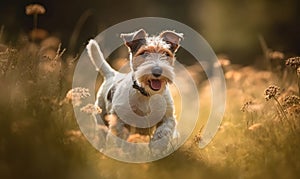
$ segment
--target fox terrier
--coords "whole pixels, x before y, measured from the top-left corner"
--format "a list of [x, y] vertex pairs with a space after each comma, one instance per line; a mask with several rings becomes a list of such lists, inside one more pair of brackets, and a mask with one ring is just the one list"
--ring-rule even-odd
[[[149, 147], [151, 151], [163, 152], [171, 147], [173, 138], [178, 135], [176, 129], [176, 121], [174, 111], [174, 103], [168, 86], [174, 79], [174, 70], [175, 54], [180, 46], [179, 43], [183, 38], [183, 34], [168, 30], [162, 32], [157, 36], [150, 36], [142, 29], [131, 33], [120, 35], [129, 51], [129, 59], [131, 71], [127, 74], [121, 73], [113, 69], [105, 60], [98, 44], [95, 40], [90, 40], [87, 46], [88, 55], [92, 62], [103, 77], [104, 81], [101, 86], [97, 94], [96, 104], [102, 109], [102, 113], [98, 117], [98, 123], [105, 124], [108, 128], [108, 134], [116, 136], [122, 140], [129, 141], [128, 137], [132, 134], [149, 135]], [[111, 119], [105, 120], [110, 115], [115, 115]]]

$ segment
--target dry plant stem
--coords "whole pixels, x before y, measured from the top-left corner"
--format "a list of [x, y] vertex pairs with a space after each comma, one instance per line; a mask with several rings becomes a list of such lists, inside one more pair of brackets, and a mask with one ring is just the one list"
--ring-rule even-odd
[[249, 127], [249, 123], [250, 123], [247, 117], [246, 122], [246, 127], [248, 128]]
[[287, 121], [288, 119], [284, 111], [282, 106], [276, 97], [273, 97], [274, 101], [275, 100], [279, 107], [279, 109], [282, 114]]
[[253, 125], [254, 121], [254, 116], [253, 112], [249, 113], [251, 114], [251, 125]]
[[65, 47], [62, 51], [61, 49], [61, 45], [63, 44], [60, 43], [56, 52], [56, 55], [53, 60], [57, 60], [62, 57], [62, 56], [66, 50], [66, 49]]
[[33, 21], [34, 24], [33, 29], [36, 30], [37, 28], [38, 14], [33, 14], [33, 19], [34, 23]]
[[253, 117], [253, 113], [251, 112], [250, 111], [248, 115], [246, 115], [247, 120], [246, 118], [246, 126], [247, 128], [251, 126], [252, 125], [254, 120]]
[[288, 84], [290, 83], [290, 78], [287, 77], [289, 77], [288, 72], [288, 71], [285, 67], [283, 72], [282, 79], [282, 85], [289, 83]]
[[93, 15], [92, 10], [90, 9], [88, 10], [87, 10], [82, 14], [77, 22], [73, 32], [70, 39], [69, 43], [69, 47], [68, 48], [69, 52], [73, 53], [75, 45], [76, 45], [76, 41], [77, 41], [80, 34], [81, 30], [83, 27], [88, 18], [92, 15]]
[[4, 29], [4, 25], [2, 25], [0, 31], [0, 43], [2, 40]]
[[282, 112], [279, 106], [280, 105], [276, 105], [277, 113], [276, 113], [279, 117], [280, 121], [282, 125], [284, 124], [284, 120], [282, 118], [283, 114], [282, 116]]
[[270, 65], [271, 67], [270, 63], [269, 54], [268, 56], [269, 52], [269, 48], [268, 48], [265, 40], [262, 35], [260, 35], [258, 36], [261, 47], [264, 54], [265, 59], [265, 63], [268, 69], [270, 70]]
[[287, 117], [282, 106], [276, 97], [273, 97], [273, 98], [276, 102], [278, 105], [280, 112], [284, 117], [286, 121], [287, 121], [291, 128], [293, 133], [295, 134], [295, 129], [293, 124]]

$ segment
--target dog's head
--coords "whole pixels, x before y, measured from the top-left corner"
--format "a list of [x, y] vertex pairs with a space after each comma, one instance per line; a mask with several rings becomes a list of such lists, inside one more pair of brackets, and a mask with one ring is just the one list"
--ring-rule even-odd
[[165, 88], [167, 84], [172, 82], [174, 78], [174, 73], [173, 69], [175, 58], [175, 54], [179, 47], [180, 47], [179, 43], [183, 38], [183, 34], [172, 31], [165, 31], [161, 32], [158, 36], [149, 37], [147, 33], [142, 29], [135, 32], [127, 34], [121, 34], [121, 38], [123, 38], [125, 44], [128, 48], [130, 53], [130, 62], [131, 68], [134, 73], [134, 76], [140, 86], [144, 88], [147, 93], [151, 95], [161, 93]]

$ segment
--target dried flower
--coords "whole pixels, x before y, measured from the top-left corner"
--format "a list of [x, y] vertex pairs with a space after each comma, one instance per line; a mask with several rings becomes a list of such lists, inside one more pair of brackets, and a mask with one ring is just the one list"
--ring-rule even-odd
[[298, 69], [299, 66], [300, 68], [300, 57], [292, 57], [287, 60], [286, 61], [286, 65], [289, 66], [290, 66], [294, 69]]
[[290, 106], [287, 110], [288, 115], [292, 117], [295, 117], [295, 119], [300, 119], [300, 105], [293, 105], [295, 106]]
[[89, 89], [80, 87], [75, 87], [77, 88], [74, 88], [68, 91], [68, 93], [66, 95], [65, 100], [69, 102], [73, 101], [74, 106], [79, 106], [82, 102], [81, 100], [89, 96], [90, 96]]
[[293, 58], [289, 58], [286, 62], [286, 65], [291, 66], [294, 70], [295, 68], [297, 76], [298, 80], [297, 78], [298, 82], [298, 87], [299, 97], [300, 95], [300, 57], [291, 57]]
[[42, 33], [43, 34], [45, 33], [42, 31], [37, 31], [38, 15], [40, 14], [44, 14], [46, 11], [44, 7], [45, 6], [43, 6], [39, 4], [30, 4], [25, 7], [25, 11], [26, 15], [33, 15], [33, 27], [35, 31], [33, 31], [32, 35], [31, 33], [31, 38], [34, 40], [36, 40], [35, 37], [40, 37]]
[[194, 143], [198, 143], [202, 140], [202, 136], [200, 132], [200, 131], [194, 136], [193, 141]]
[[214, 62], [214, 67], [224, 67], [222, 68], [227, 67], [230, 65], [231, 65], [231, 63], [230, 59], [227, 55], [221, 54], [217, 56], [218, 60], [215, 64]]
[[258, 111], [262, 109], [262, 105], [260, 104], [258, 104], [254, 102], [251, 100], [247, 101], [243, 104], [243, 105], [241, 109], [242, 112], [249, 112], [249, 113]]
[[99, 114], [103, 111], [102, 110], [99, 106], [97, 106], [94, 104], [87, 104], [87, 105], [81, 108], [80, 111], [84, 112], [88, 114]]
[[33, 29], [31, 32], [30, 30], [29, 36], [31, 39], [42, 40], [48, 37], [49, 34], [46, 30], [42, 29], [37, 28]]
[[[265, 91], [265, 98], [268, 102], [269, 99], [273, 99], [277, 104], [278, 105], [278, 109], [282, 116], [287, 120], [288, 120], [288, 119], [282, 105], [280, 103], [278, 99], [277, 98], [280, 94], [280, 89], [279, 87], [274, 85], [270, 85]], [[283, 122], [282, 118], [280, 118], [281, 120], [281, 122]]]
[[288, 95], [290, 96], [286, 96], [283, 101], [284, 103], [283, 102], [283, 107], [286, 108], [297, 105], [300, 105], [300, 97], [299, 97], [295, 95]]
[[253, 101], [249, 100], [251, 101], [246, 101], [243, 105], [241, 109], [242, 113], [243, 112], [249, 111], [250, 106], [253, 105]]
[[29, 4], [31, 5], [27, 5], [25, 8], [26, 12], [25, 10], [26, 15], [40, 14], [44, 14], [46, 11], [44, 7], [45, 6], [43, 6], [39, 4]]
[[234, 70], [226, 72], [225, 77], [227, 80], [234, 80], [232, 81], [237, 82], [242, 79], [243, 75], [242, 77], [242, 73], [241, 73], [236, 70]]
[[267, 101], [272, 98], [277, 98], [280, 94], [280, 87], [274, 85], [270, 85], [265, 91], [265, 98]]
[[284, 53], [283, 53], [279, 51], [269, 51], [268, 53], [269, 59], [271, 59], [278, 60], [276, 59], [281, 60], [285, 58]]

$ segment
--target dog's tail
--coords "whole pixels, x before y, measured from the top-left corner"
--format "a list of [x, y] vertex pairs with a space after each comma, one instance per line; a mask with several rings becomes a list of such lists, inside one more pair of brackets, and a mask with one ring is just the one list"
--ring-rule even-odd
[[116, 71], [110, 67], [110, 66], [106, 61], [102, 53], [98, 44], [95, 40], [91, 39], [88, 44], [86, 48], [91, 61], [95, 67], [96, 69], [96, 71], [100, 72], [104, 78], [107, 78], [115, 75]]

